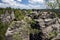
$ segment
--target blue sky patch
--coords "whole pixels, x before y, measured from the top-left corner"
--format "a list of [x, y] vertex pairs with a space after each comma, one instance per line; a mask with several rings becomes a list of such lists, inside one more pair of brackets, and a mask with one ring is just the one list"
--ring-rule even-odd
[[10, 7], [14, 8], [27, 9], [45, 9], [46, 8], [45, 1], [45, 0], [0, 0], [0, 7], [5, 7], [3, 8]]

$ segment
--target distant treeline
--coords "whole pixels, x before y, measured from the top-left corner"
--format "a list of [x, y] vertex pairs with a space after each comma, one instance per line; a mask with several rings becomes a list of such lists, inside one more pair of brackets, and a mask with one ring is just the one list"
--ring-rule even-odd
[[[30, 12], [36, 11], [39, 12], [52, 12], [56, 13], [56, 16], [57, 14], [59, 18], [60, 16], [60, 9], [24, 9], [14, 8], [9, 7], [5, 8], [0, 8], [0, 15], [5, 13], [7, 9], [8, 10], [13, 11], [17, 14], [18, 13], [25, 13], [25, 11], [30, 14]], [[19, 11], [21, 12], [18, 12]]]
[[24, 10], [28, 11], [29, 10], [36, 11], [40, 11], [44, 12], [47, 11], [56, 12], [60, 12], [60, 9], [26, 9], [14, 8], [9, 7], [5, 8], [0, 8], [0, 10], [4, 10], [2, 9], [7, 10]]

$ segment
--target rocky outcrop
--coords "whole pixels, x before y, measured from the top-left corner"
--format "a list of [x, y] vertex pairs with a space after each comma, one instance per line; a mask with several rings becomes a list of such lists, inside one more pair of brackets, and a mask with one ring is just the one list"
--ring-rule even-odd
[[[18, 37], [21, 38], [19, 40], [21, 39], [24, 40], [29, 40], [28, 30], [26, 26], [29, 26], [27, 23], [22, 20], [23, 21], [13, 21], [10, 25], [10, 26], [7, 30], [6, 34], [5, 34], [7, 38], [5, 39], [7, 40], [11, 40], [9, 39], [13, 40], [17, 40], [16, 39], [18, 40]], [[16, 35], [17, 37], [13, 37]], [[19, 36], [17, 36], [18, 34]]]
[[[0, 16], [1, 21], [5, 24], [5, 23], [10, 23], [5, 35], [6, 36], [6, 40], [60, 40], [60, 18], [57, 18], [53, 12], [41, 12], [41, 13], [38, 13], [38, 12], [31, 12], [32, 14], [28, 14], [25, 11], [26, 15], [25, 16], [24, 19], [18, 21], [18, 20], [15, 20], [16, 18], [15, 18], [15, 14], [14, 11], [12, 11], [9, 13], [8, 10], [6, 10], [5, 14], [3, 14]], [[37, 33], [35, 31], [39, 31]], [[31, 30], [33, 30], [31, 31]], [[32, 28], [32, 29], [31, 29]], [[34, 32], [34, 33], [33, 33]]]
[[6, 12], [3, 14], [2, 14], [0, 18], [3, 23], [9, 23], [13, 20], [15, 19], [14, 12], [13, 10], [10, 14], [7, 9]]
[[[43, 39], [40, 40], [56, 40], [57, 39], [58, 40], [60, 38], [56, 36], [59, 36], [58, 34], [59, 34], [59, 32], [60, 30], [59, 29], [60, 29], [60, 23], [59, 23], [59, 18], [54, 17], [55, 15], [51, 13], [50, 14], [46, 12], [45, 13], [42, 13], [42, 15], [38, 19], [35, 19], [35, 21], [39, 22], [40, 28], [42, 31], [43, 35], [42, 35], [43, 37], [42, 37]], [[53, 17], [53, 18], [50, 18]], [[53, 16], [52, 16], [53, 15]]]

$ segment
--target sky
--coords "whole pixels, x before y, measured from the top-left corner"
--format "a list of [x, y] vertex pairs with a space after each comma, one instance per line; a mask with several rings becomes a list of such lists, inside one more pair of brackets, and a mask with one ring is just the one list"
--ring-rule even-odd
[[46, 7], [45, 0], [0, 0], [0, 8], [4, 8], [9, 7], [14, 8], [27, 9], [46, 9]]

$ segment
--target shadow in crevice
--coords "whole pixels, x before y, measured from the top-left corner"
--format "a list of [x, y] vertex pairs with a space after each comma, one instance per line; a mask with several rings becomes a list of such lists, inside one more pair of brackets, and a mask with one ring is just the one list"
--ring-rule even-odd
[[[43, 38], [42, 39], [43, 33], [41, 32], [36, 33], [32, 34], [34, 33], [30, 33], [29, 38], [30, 36], [30, 40], [42, 40]], [[32, 29], [36, 29], [41, 30], [41, 26], [40, 26], [38, 21], [35, 21], [35, 23], [32, 23], [31, 26]]]
[[40, 33], [34, 34], [30, 33], [30, 40], [42, 40], [43, 38], [42, 37], [43, 33], [39, 32]]
[[31, 26], [32, 29], [39, 29], [40, 30], [41, 25], [40, 27], [39, 22], [35, 21], [35, 23], [32, 23]]

